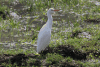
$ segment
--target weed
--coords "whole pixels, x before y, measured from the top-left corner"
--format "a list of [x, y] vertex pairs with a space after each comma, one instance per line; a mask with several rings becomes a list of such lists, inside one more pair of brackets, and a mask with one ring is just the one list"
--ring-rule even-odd
[[53, 54], [48, 54], [50, 53], [47, 54], [46, 63], [51, 65], [56, 64], [62, 60], [64, 58], [60, 55], [55, 53]]

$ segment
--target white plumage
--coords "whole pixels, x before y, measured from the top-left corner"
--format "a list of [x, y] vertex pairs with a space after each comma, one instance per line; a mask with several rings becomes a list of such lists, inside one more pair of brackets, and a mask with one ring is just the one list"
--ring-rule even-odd
[[48, 19], [46, 24], [41, 28], [39, 34], [38, 34], [37, 47], [37, 52], [39, 53], [46, 48], [49, 44], [51, 36], [51, 31], [53, 18], [52, 20], [52, 13], [53, 15], [54, 11], [58, 11], [60, 10], [55, 10], [51, 8], [50, 8], [47, 13], [47, 15]]

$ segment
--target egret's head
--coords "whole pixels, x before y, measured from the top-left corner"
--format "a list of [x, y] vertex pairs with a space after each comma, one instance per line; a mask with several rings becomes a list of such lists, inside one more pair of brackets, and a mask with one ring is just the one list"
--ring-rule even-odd
[[52, 14], [56, 11], [60, 11], [58, 10], [56, 10], [52, 8], [50, 8], [47, 13]]
[[48, 13], [53, 14], [54, 13], [54, 9], [52, 8], [51, 7], [48, 11]]

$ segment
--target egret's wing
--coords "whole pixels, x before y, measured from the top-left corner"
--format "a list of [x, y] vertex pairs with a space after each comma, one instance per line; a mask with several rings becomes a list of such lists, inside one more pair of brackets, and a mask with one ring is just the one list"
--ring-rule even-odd
[[41, 50], [43, 50], [48, 46], [50, 41], [51, 33], [50, 29], [44, 28], [42, 28], [39, 33], [37, 43], [37, 50], [38, 54]]

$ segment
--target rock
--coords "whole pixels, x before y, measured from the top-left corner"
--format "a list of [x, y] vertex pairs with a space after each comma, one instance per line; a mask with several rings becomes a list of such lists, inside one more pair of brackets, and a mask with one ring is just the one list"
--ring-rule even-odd
[[90, 34], [86, 32], [81, 32], [83, 33], [79, 33], [78, 36], [79, 38], [83, 37], [81, 38], [86, 38], [90, 39], [91, 37], [91, 35]]
[[14, 12], [10, 12], [10, 16], [14, 18], [12, 19], [19, 19], [20, 17]]

